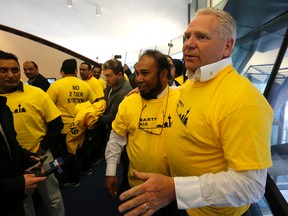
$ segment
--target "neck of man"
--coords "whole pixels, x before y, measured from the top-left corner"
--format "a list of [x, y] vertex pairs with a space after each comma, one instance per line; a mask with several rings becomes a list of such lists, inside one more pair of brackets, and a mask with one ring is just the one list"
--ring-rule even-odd
[[76, 77], [76, 75], [74, 74], [64, 74], [63, 78], [64, 77]]
[[141, 97], [147, 100], [153, 99], [157, 99], [162, 97], [164, 94], [165, 96], [165, 94], [168, 89], [168, 83], [166, 82], [165, 84], [161, 85], [161, 88], [154, 88], [150, 93], [146, 94], [141, 94], [141, 91], [140, 93]]
[[124, 77], [120, 78], [119, 78], [118, 82], [114, 85], [111, 87], [114, 89], [118, 88], [118, 87], [120, 84], [123, 78]]

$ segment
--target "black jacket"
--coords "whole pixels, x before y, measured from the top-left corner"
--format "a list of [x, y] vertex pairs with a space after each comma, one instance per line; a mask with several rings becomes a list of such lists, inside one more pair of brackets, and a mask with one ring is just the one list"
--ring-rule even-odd
[[43, 75], [39, 74], [38, 74], [34, 80], [32, 82], [28, 81], [29, 84], [33, 86], [35, 86], [40, 88], [44, 91], [46, 92], [50, 86], [50, 84], [46, 78]]
[[25, 189], [25, 181], [23, 176], [25, 168], [30, 165], [28, 161], [30, 155], [33, 155], [28, 151], [23, 149], [18, 143], [16, 139], [16, 133], [14, 129], [13, 118], [12, 114], [9, 108], [6, 104], [6, 97], [0, 96], [0, 121], [8, 142], [11, 154], [10, 156], [7, 145], [1, 132], [0, 135], [0, 209], [2, 213], [6, 212], [7, 215], [24, 215], [23, 200], [25, 197], [24, 191]]

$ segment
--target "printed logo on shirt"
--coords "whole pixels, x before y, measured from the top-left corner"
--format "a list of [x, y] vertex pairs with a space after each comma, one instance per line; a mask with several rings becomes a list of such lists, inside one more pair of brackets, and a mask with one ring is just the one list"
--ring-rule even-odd
[[166, 113], [166, 109], [161, 112], [158, 110], [152, 108], [148, 109], [144, 109], [147, 107], [147, 103], [142, 109], [140, 114], [138, 126], [138, 129], [144, 130], [144, 131], [152, 134], [159, 135], [162, 133], [163, 128], [170, 128], [172, 124], [172, 119], [171, 115]]
[[186, 108], [181, 100], [179, 100], [177, 104], [176, 111], [178, 117], [185, 127], [187, 126], [188, 120], [188, 115], [190, 111], [191, 107], [187, 108], [189, 109]]
[[172, 118], [170, 114], [169, 114], [166, 121], [165, 122], [164, 115], [161, 119], [163, 120], [158, 120], [158, 118], [156, 117], [140, 117], [139, 122], [139, 127], [140, 127], [148, 129], [165, 128], [171, 127], [172, 123], [171, 118]]
[[23, 107], [22, 106], [19, 102], [18, 108], [15, 109], [11, 112], [15, 114], [17, 113], [20, 113], [27, 112], [25, 108]]

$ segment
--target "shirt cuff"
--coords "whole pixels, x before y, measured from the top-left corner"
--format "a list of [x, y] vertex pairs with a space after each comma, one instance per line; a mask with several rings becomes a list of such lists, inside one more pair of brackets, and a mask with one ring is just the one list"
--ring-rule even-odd
[[204, 202], [200, 186], [199, 179], [198, 177], [174, 177], [174, 181], [176, 197], [178, 208], [179, 209], [184, 209], [195, 208], [204, 206]]
[[116, 176], [117, 170], [117, 164], [107, 164], [106, 169], [106, 174], [104, 175], [109, 176]]

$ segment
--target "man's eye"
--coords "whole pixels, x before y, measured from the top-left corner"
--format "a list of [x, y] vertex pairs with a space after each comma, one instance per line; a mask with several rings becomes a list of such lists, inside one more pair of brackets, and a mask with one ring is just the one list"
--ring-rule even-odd
[[5, 68], [0, 68], [0, 73], [7, 73], [8, 70]]
[[[0, 73], [8, 73], [9, 69], [7, 68], [0, 68]], [[19, 72], [19, 68], [14, 68], [10, 69], [12, 73], [18, 73]]]
[[148, 71], [144, 71], [142, 72], [143, 76], [146, 76], [150, 74], [150, 72]]
[[18, 73], [19, 71], [19, 69], [18, 68], [14, 68], [10, 71], [12, 71], [12, 73]]
[[196, 37], [200, 40], [204, 40], [208, 38], [207, 36], [201, 34]]

